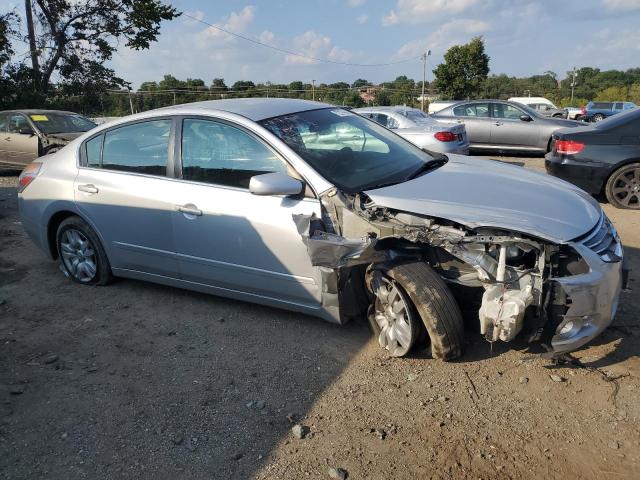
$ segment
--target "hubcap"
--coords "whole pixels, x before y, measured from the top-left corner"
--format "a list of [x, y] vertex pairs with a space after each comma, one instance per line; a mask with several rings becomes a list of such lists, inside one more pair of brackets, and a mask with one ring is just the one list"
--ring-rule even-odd
[[412, 345], [412, 324], [407, 300], [404, 294], [393, 281], [385, 277], [380, 277], [375, 291], [376, 295], [375, 308], [375, 320], [380, 329], [380, 333], [378, 339], [380, 345], [389, 351], [392, 356], [402, 356], [408, 353]]
[[616, 177], [613, 183], [612, 191], [617, 201], [626, 207], [636, 209], [640, 208], [640, 168], [634, 168], [622, 172]]
[[60, 246], [62, 259], [68, 273], [77, 280], [84, 283], [91, 281], [95, 276], [97, 272], [95, 251], [91, 243], [88, 239], [81, 231], [74, 229], [68, 229], [62, 234]]

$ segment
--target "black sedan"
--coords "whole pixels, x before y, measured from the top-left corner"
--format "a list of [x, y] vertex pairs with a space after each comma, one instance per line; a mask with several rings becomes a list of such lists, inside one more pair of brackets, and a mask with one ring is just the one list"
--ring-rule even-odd
[[553, 133], [551, 150], [545, 157], [546, 170], [550, 174], [572, 183], [594, 195], [604, 193], [608, 201], [615, 207], [629, 209], [640, 209], [640, 109], [634, 109], [589, 126], [559, 130]]

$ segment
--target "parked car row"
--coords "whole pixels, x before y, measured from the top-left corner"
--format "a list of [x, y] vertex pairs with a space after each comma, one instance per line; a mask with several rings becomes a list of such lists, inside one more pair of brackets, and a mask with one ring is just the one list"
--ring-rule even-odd
[[[544, 344], [557, 355], [580, 347], [598, 335], [614, 318], [623, 281], [623, 251], [619, 236], [597, 202], [585, 192], [557, 178], [502, 163], [454, 154], [434, 155], [392, 132], [403, 128], [387, 129], [371, 118], [331, 105], [301, 100], [252, 98], [200, 102], [137, 114], [95, 128], [70, 142], [65, 148], [29, 164], [20, 176], [18, 200], [23, 226], [36, 245], [73, 281], [85, 285], [105, 285], [115, 276], [134, 278], [295, 310], [341, 324], [355, 317], [368, 317], [379, 343], [393, 356], [406, 356], [416, 344], [427, 339], [434, 357], [449, 361], [462, 355], [465, 343], [461, 305], [477, 310], [478, 328], [489, 342], [514, 340], [518, 336]], [[491, 126], [528, 125], [554, 121], [506, 101], [462, 102], [449, 111], [488, 119]]]

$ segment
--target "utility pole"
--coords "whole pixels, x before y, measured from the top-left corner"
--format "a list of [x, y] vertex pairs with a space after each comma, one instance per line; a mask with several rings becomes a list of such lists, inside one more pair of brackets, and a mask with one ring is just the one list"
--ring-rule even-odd
[[574, 95], [574, 89], [576, 85], [576, 77], [577, 75], [576, 68], [574, 65], [572, 73], [571, 90], [571, 103], [573, 103]]
[[267, 88], [266, 93], [267, 91], [267, 98], [269, 98], [269, 87], [270, 87], [272, 83], [269, 81], [268, 80], [265, 84]]
[[421, 58], [423, 62], [423, 80], [422, 84], [421, 105], [421, 109], [424, 113], [425, 107], [424, 108], [425, 95], [426, 72], [427, 57], [431, 55], [431, 50], [427, 50], [421, 57]]
[[130, 103], [131, 114], [134, 114], [134, 110], [132, 101], [131, 92], [131, 87], [129, 86], [127, 86], [128, 90], [129, 103]]
[[32, 63], [34, 90], [40, 89], [40, 70], [36, 43], [31, 0], [25, 0], [25, 14], [27, 22], [27, 26], [29, 42], [29, 46]]
[[314, 102], [315, 100], [315, 79], [313, 79], [312, 82], [312, 98]]

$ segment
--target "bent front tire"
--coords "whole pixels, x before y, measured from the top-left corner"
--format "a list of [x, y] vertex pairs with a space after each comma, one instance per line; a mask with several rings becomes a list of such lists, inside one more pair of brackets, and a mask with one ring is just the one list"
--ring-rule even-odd
[[430, 266], [423, 262], [416, 262], [397, 265], [386, 271], [387, 275], [400, 285], [409, 298], [412, 306], [418, 314], [427, 332], [431, 345], [432, 356], [446, 361], [458, 358], [463, 354], [464, 338], [464, 327], [463, 318], [459, 307], [453, 295], [442, 279]]
[[106, 254], [96, 233], [84, 220], [76, 216], [71, 216], [63, 221], [59, 225], [56, 236], [56, 243], [61, 269], [66, 276], [75, 282], [87, 285], [105, 285], [112, 280], [111, 268]]

